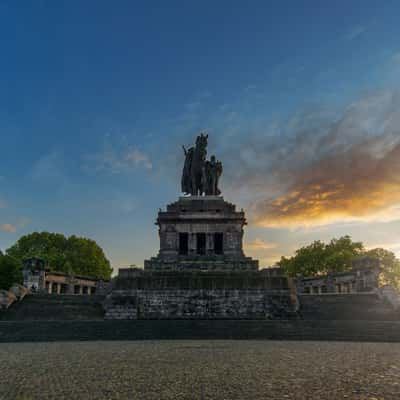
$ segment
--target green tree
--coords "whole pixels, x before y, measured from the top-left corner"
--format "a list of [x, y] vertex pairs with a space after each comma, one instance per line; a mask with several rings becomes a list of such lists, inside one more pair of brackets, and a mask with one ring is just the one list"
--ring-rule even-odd
[[389, 284], [394, 286], [395, 288], [400, 289], [400, 260], [396, 258], [394, 253], [382, 248], [377, 248], [365, 252], [364, 254], [377, 259], [381, 262], [382, 270], [380, 278], [381, 284]]
[[326, 259], [325, 262], [326, 264], [325, 268], [324, 273], [335, 272], [342, 272], [350, 270], [352, 267], [352, 261], [357, 257], [364, 253], [364, 245], [360, 242], [353, 242], [350, 236], [345, 236], [338, 239], [332, 239], [329, 244], [326, 245], [325, 254]]
[[3, 255], [0, 251], [0, 289], [8, 290], [13, 284], [18, 283], [22, 283], [22, 275], [19, 262], [11, 256]]
[[45, 259], [48, 263], [51, 270], [69, 273], [79, 274], [106, 279], [110, 278], [112, 270], [110, 264], [103, 251], [96, 242], [90, 239], [73, 236], [66, 238], [63, 234], [44, 232], [36, 232], [22, 237], [12, 246], [6, 250], [6, 253], [16, 259], [22, 265], [23, 260], [32, 257], [39, 257]]
[[109, 262], [106, 258], [102, 249], [98, 246], [96, 242], [90, 239], [82, 238], [73, 235], [67, 239], [66, 258], [66, 262], [63, 267], [73, 268], [72, 269], [74, 273], [105, 278], [110, 278], [112, 270]]
[[315, 241], [311, 244], [303, 247], [297, 250], [294, 257], [288, 258], [282, 257], [279, 263], [280, 267], [284, 269], [289, 276], [294, 276], [299, 275], [310, 276], [317, 275], [325, 271], [326, 267], [326, 259], [325, 255], [326, 249], [326, 245], [320, 241]]
[[381, 269], [380, 284], [390, 284], [399, 289], [400, 289], [400, 261], [393, 252], [380, 248], [369, 250], [365, 250], [362, 242], [353, 242], [350, 236], [345, 236], [338, 239], [333, 239], [327, 244], [320, 241], [316, 241], [309, 245], [298, 249], [293, 257], [288, 258], [282, 257], [279, 263], [280, 267], [283, 268], [287, 275], [293, 277], [298, 275], [307, 276], [314, 276], [337, 272], [342, 272], [351, 270], [353, 260], [361, 256], [367, 256], [378, 259], [381, 263]]
[[350, 236], [345, 236], [338, 239], [333, 239], [327, 244], [320, 241], [315, 241], [311, 244], [298, 249], [293, 257], [289, 258], [282, 257], [279, 263], [280, 267], [284, 269], [287, 274], [292, 277], [297, 275], [312, 276], [321, 275], [332, 272], [340, 272], [350, 270], [354, 258], [362, 254], [364, 249], [361, 242], [353, 242]]

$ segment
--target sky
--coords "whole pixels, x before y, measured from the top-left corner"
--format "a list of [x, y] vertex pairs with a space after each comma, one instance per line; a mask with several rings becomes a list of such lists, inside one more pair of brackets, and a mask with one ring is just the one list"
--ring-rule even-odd
[[115, 268], [130, 265], [140, 266], [158, 251], [157, 211], [180, 196], [180, 178], [184, 157], [181, 145], [191, 146], [200, 130], [209, 133], [208, 154], [215, 154], [224, 164], [221, 186], [225, 199], [245, 209], [248, 220], [244, 240], [246, 254], [259, 259], [262, 267], [268, 266], [314, 240], [328, 240], [348, 234], [368, 248], [385, 247], [400, 256], [400, 42], [400, 3], [396, 1], [210, 1], [33, 1], [1, 1], [0, 6], [0, 131], [1, 138], [0, 181], [0, 249], [5, 250], [23, 235], [37, 230], [89, 237], [97, 241]]

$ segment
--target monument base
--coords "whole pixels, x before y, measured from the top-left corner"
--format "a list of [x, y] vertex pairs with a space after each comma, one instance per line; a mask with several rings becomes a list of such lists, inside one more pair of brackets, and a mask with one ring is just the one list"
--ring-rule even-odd
[[145, 269], [152, 271], [229, 271], [233, 270], [238, 271], [258, 271], [258, 261], [248, 257], [238, 260], [231, 260], [222, 258], [212, 257], [208, 260], [203, 258], [196, 260], [191, 259], [187, 260], [182, 259], [174, 261], [169, 261], [161, 260], [157, 257], [154, 257], [149, 260], [145, 260]]
[[159, 211], [156, 223], [159, 227], [160, 249], [157, 256], [145, 261], [144, 270], [136, 269], [120, 269], [112, 291], [105, 303], [105, 318], [110, 319], [286, 319], [295, 317], [297, 308], [295, 289], [279, 269], [258, 271], [258, 261], [244, 255], [242, 246], [243, 228], [246, 222], [243, 210], [237, 212], [235, 205], [225, 201], [222, 196], [191, 196], [179, 198], [175, 203], [167, 205], [166, 211]]
[[135, 269], [122, 269], [114, 283], [113, 291], [107, 298], [104, 305], [106, 319], [287, 319], [296, 318], [297, 307], [295, 290], [290, 280], [280, 274], [280, 270], [244, 271], [198, 271], [162, 271], [158, 272]]

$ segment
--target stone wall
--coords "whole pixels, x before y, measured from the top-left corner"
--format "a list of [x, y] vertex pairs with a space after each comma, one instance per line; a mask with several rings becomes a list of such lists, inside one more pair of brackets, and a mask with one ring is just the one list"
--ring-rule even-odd
[[361, 257], [354, 260], [350, 271], [334, 273], [330, 273], [325, 275], [310, 277], [303, 277], [297, 278], [297, 290], [299, 294], [312, 294], [335, 293], [356, 293], [373, 292], [378, 290], [379, 282], [379, 276], [381, 268], [380, 261], [370, 257]]
[[385, 321], [393, 320], [400, 321], [400, 311], [391, 304], [376, 293], [354, 293], [350, 294], [332, 294], [308, 295], [304, 294], [298, 296], [300, 305], [299, 310], [299, 318], [307, 320], [376, 320]]
[[49, 294], [35, 294], [26, 296], [23, 301], [16, 302], [7, 309], [0, 312], [0, 320], [7, 320], [20, 321], [29, 320], [33, 321], [44, 320], [102, 320], [104, 316], [104, 312], [102, 304], [104, 300], [104, 296], [92, 295], [93, 296], [75, 295], [69, 295], [57, 296]]
[[229, 271], [152, 271], [135, 269], [120, 269], [118, 277], [114, 279], [112, 292], [108, 295], [104, 305], [106, 319], [289, 319], [296, 316], [297, 304], [293, 296], [294, 288], [289, 278], [282, 276], [280, 270], [242, 271], [233, 270]]
[[113, 291], [112, 295], [108, 297], [104, 305], [106, 319], [289, 319], [295, 317], [295, 310], [290, 295], [287, 291], [271, 291], [263, 289], [239, 289], [235, 290], [213, 289], [197, 289], [175, 290], [162, 289], [156, 290], [144, 289], [136, 290]]
[[127, 269], [120, 269], [119, 274], [113, 281], [113, 291], [140, 289], [158, 290], [163, 289], [177, 290], [194, 289], [222, 289], [226, 290], [235, 289], [259, 289], [285, 291], [290, 290], [290, 281], [287, 277], [280, 275], [272, 275], [267, 269], [259, 271], [208, 271], [204, 272], [200, 271], [195, 272], [179, 271], [146, 271], [136, 268], [131, 268]]

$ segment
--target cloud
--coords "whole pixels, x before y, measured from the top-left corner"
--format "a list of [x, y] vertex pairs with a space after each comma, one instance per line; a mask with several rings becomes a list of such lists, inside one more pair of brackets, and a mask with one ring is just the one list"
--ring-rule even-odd
[[399, 63], [400, 65], [400, 52], [394, 52], [396, 53], [392, 54], [392, 61], [398, 65]]
[[400, 242], [380, 242], [382, 243], [377, 243], [369, 244], [369, 245], [365, 247], [369, 250], [377, 248], [382, 248], [391, 251], [397, 255], [398, 257], [400, 254]]
[[133, 169], [142, 168], [150, 170], [154, 167], [149, 156], [134, 146], [124, 146], [122, 149], [107, 142], [102, 151], [92, 154], [86, 155], [85, 158], [84, 168], [87, 170], [91, 170], [108, 172], [115, 174], [126, 172]]
[[275, 264], [281, 257], [281, 252], [280, 245], [277, 243], [267, 241], [257, 236], [255, 239], [249, 241], [245, 241], [244, 246], [245, 253], [250, 256], [260, 261], [260, 266], [263, 267], [269, 266]]
[[65, 172], [64, 171], [63, 158], [58, 152], [54, 151], [44, 155], [36, 161], [32, 168], [31, 172], [31, 176], [34, 181], [39, 181], [44, 182], [55, 181], [59, 182], [64, 179]]
[[1, 230], [8, 233], [15, 233], [16, 231], [16, 227], [14, 225], [7, 223], [5, 223], [0, 225]]
[[126, 154], [125, 159], [128, 163], [131, 162], [136, 166], [142, 166], [147, 169], [152, 169], [152, 163], [147, 155], [135, 148], [129, 149]]
[[[220, 158], [225, 162], [225, 174], [223, 181], [228, 193], [247, 201], [252, 223], [273, 227], [281, 226], [286, 227], [311, 226], [353, 220], [389, 221], [400, 218], [400, 94], [394, 90], [365, 95], [341, 110], [312, 109], [295, 115], [286, 125], [250, 135], [244, 140], [229, 140], [222, 149], [223, 153]], [[238, 154], [233, 159], [232, 154]]]
[[357, 25], [353, 27], [345, 34], [345, 39], [349, 40], [353, 40], [357, 38], [366, 32], [368, 28], [366, 27], [368, 26], [359, 25]]
[[259, 202], [256, 207], [256, 211], [260, 218], [263, 225], [304, 225], [350, 219], [367, 219], [378, 215], [389, 218], [391, 214], [397, 219], [399, 214], [393, 211], [400, 202], [400, 140], [396, 144], [383, 151], [383, 155], [377, 156], [374, 153], [375, 146], [380, 144], [374, 141], [357, 143], [345, 151], [332, 154], [328, 154], [293, 174], [293, 181], [282, 196], [272, 199]]
[[245, 248], [248, 250], [252, 251], [264, 250], [273, 249], [277, 247], [277, 244], [275, 243], [266, 242], [266, 241], [260, 238], [255, 238], [253, 241], [245, 243]]

